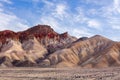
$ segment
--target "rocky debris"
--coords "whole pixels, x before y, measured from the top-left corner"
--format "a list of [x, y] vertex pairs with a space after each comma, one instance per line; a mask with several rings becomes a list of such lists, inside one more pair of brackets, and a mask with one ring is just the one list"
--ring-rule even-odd
[[8, 57], [4, 56], [2, 57], [0, 57], [0, 67], [13, 67], [13, 64], [12, 64], [10, 59]]
[[19, 60], [15, 60], [11, 63], [15, 66], [18, 67], [33, 67], [37, 66], [37, 64], [32, 62], [28, 60], [23, 61]]

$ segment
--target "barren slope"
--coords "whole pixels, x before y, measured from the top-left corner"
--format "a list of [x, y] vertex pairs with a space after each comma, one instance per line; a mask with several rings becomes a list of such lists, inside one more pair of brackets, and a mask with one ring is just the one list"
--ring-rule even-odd
[[85, 37], [83, 37], [79, 39], [76, 38], [71, 36], [66, 32], [62, 34], [60, 34], [54, 31], [50, 26], [46, 25], [38, 25], [24, 31], [18, 32], [14, 32], [9, 30], [1, 31], [0, 32], [0, 65], [3, 67], [10, 67], [14, 66], [21, 67], [29, 67], [33, 66], [42, 67], [78, 67], [76, 66], [87, 68], [94, 68], [111, 67], [120, 66], [120, 43], [118, 42], [113, 41], [99, 35], [95, 35], [95, 36], [89, 38]]
[[93, 67], [97, 68], [106, 67], [116, 66], [120, 66], [120, 44], [119, 42], [115, 42], [103, 37], [99, 35], [95, 35], [97, 36], [94, 36], [85, 40], [79, 41], [77, 41], [72, 44], [67, 48], [62, 50], [57, 51], [49, 56], [47, 60], [46, 58], [45, 62], [44, 60], [43, 63], [47, 62], [45, 63], [49, 62], [49, 64], [54, 65], [56, 67], [70, 67], [77, 66], [84, 67], [95, 68]]
[[74, 41], [76, 40], [76, 38], [69, 35], [67, 32], [62, 34], [59, 34], [53, 30], [50, 26], [46, 25], [38, 25], [24, 31], [18, 32], [14, 32], [9, 30], [1, 31], [0, 32], [0, 64], [2, 67], [19, 66], [17, 67], [24, 66], [37, 66], [37, 62], [38, 63], [42, 60], [46, 58], [49, 54], [51, 54], [56, 51], [64, 48], [70, 44]]

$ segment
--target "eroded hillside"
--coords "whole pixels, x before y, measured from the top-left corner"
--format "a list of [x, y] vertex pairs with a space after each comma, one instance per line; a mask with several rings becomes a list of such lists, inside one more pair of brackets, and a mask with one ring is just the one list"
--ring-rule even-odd
[[10, 67], [14, 66], [19, 67], [27, 67], [31, 66], [44, 67], [75, 67], [77, 66], [87, 68], [94, 68], [111, 67], [120, 66], [120, 43], [118, 42], [116, 42], [106, 38], [99, 35], [95, 35], [95, 36], [89, 38], [85, 37], [78, 39], [72, 36], [71, 36], [66, 32], [62, 34], [60, 34], [54, 31], [50, 26], [44, 25], [38, 25], [24, 31], [18, 32], [14, 32], [9, 30], [1, 31], [0, 34], [0, 63], [1, 67]]

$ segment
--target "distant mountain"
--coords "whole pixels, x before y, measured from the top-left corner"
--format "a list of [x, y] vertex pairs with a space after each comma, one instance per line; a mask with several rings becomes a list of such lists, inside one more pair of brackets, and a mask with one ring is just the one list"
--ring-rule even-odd
[[0, 63], [1, 67], [33, 67], [77, 67], [90, 68], [94, 68], [111, 67], [120, 66], [120, 42], [116, 42], [99, 35], [96, 35], [90, 38], [84, 37], [78, 39], [72, 36], [71, 36], [66, 32], [62, 34], [60, 34], [54, 31], [50, 26], [46, 25], [38, 25], [24, 31], [18, 32], [14, 32], [9, 30], [1, 31], [0, 34]]

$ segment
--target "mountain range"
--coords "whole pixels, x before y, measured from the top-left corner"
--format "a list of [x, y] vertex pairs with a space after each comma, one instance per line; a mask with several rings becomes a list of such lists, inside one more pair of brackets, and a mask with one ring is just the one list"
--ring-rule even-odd
[[120, 66], [120, 42], [116, 42], [104, 37], [100, 35], [96, 35], [90, 38], [86, 37], [77, 38], [68, 34], [67, 32], [60, 34], [54, 31], [50, 26], [46, 25], [37, 25], [24, 31], [16, 32], [9, 30], [0, 31], [0, 67], [58, 67], [56, 68], [64, 67], [72, 67], [91, 68], [96, 68], [111, 67], [115, 67]]

